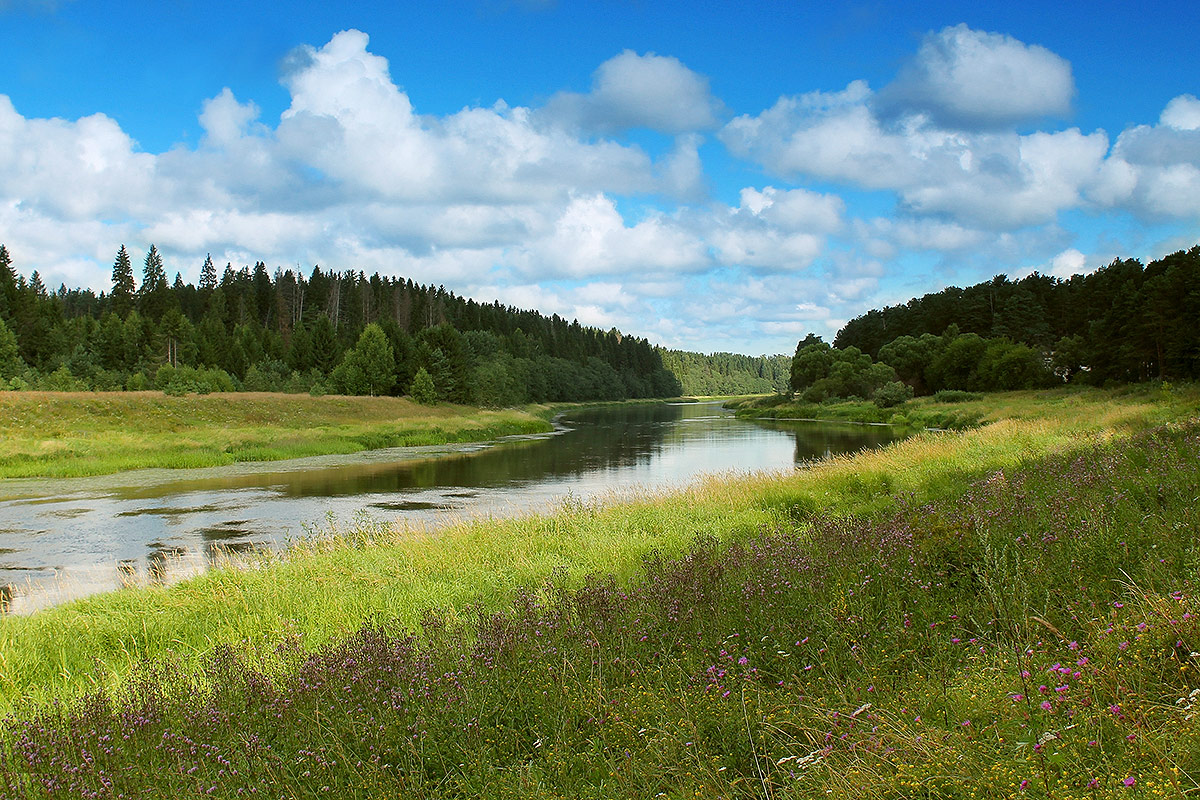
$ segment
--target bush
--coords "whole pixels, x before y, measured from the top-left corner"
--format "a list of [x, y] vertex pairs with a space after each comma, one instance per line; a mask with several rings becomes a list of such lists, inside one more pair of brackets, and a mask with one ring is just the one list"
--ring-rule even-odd
[[912, 398], [914, 394], [913, 388], [900, 381], [891, 381], [878, 388], [873, 394], [872, 399], [879, 408], [891, 408], [901, 404]]
[[933, 395], [933, 401], [940, 403], [953, 403], [979, 400], [983, 398], [982, 393], [951, 389], [944, 389], [937, 392]]

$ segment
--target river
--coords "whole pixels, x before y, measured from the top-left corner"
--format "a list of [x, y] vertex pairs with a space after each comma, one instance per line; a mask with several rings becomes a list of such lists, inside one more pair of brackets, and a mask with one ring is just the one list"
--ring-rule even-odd
[[478, 444], [378, 450], [362, 453], [189, 470], [144, 470], [94, 478], [0, 480], [0, 610], [21, 614], [121, 585], [171, 582], [199, 572], [233, 552], [285, 545], [288, 541], [328, 529], [331, 522], [394, 521], [437, 525], [454, 519], [546, 509], [566, 498], [585, 500], [633, 491], [681, 486], [706, 473], [788, 469], [824, 456], [885, 444], [896, 436], [890, 428], [830, 423], [754, 423], [736, 419], [716, 403], [660, 403], [576, 409], [559, 419], [556, 432]]

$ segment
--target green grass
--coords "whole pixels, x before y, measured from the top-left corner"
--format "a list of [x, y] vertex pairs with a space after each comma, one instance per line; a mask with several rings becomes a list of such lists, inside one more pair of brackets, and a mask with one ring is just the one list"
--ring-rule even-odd
[[1174, 387], [1166, 384], [1149, 384], [1110, 390], [1087, 387], [1063, 387], [1051, 389], [988, 393], [956, 393], [969, 396], [965, 399], [947, 401], [937, 396], [916, 398], [893, 408], [881, 408], [868, 401], [853, 399], [836, 399], [821, 403], [810, 403], [780, 395], [746, 398], [727, 403], [739, 418], [748, 419], [841, 421], [892, 424], [904, 427], [961, 430], [1004, 419], [1036, 419], [1071, 413], [1072, 409], [1093, 409], [1099, 404], [1150, 404], [1156, 407], [1153, 418], [1166, 420], [1195, 407], [1198, 398], [1195, 386]]
[[540, 415], [518, 410], [494, 411], [446, 405], [422, 406], [403, 398], [249, 393], [171, 396], [156, 392], [68, 393], [51, 392], [0, 392], [0, 477], [81, 477], [144, 468], [189, 468], [356, 452], [372, 449], [486, 440], [509, 434], [547, 431], [551, 427]]
[[[163, 718], [146, 729], [151, 746], [166, 729], [212, 740], [248, 774], [292, 795], [316, 796], [328, 784], [341, 796], [728, 796], [932, 798], [1177, 796], [1198, 786], [1200, 729], [1190, 716], [1189, 693], [1200, 681], [1177, 656], [1200, 648], [1196, 599], [1200, 433], [1179, 421], [1196, 417], [1200, 392], [1185, 387], [1166, 391], [1012, 393], [977, 400], [982, 423], [964, 432], [923, 433], [876, 451], [831, 459], [801, 473], [712, 478], [685, 491], [616, 503], [566, 504], [555, 513], [513, 520], [467, 522], [442, 531], [348, 528], [247, 569], [222, 569], [168, 588], [123, 590], [21, 618], [0, 619], [0, 706], [53, 732], [66, 723], [35, 715], [47, 700], [65, 699], [88, 727], [107, 731], [103, 708], [161, 702]], [[156, 746], [130, 752], [155, 767], [159, 793], [193, 794], [176, 760]], [[272, 738], [272, 754], [247, 757], [226, 731], [187, 715], [208, 706], [239, 721], [227, 731]], [[393, 710], [368, 690], [376, 679], [421, 693], [421, 703]], [[73, 705], [72, 697], [102, 688], [112, 692], [100, 706]], [[387, 751], [386, 768], [365, 758], [359, 739]], [[470, 655], [495, 645], [495, 661], [482, 670]], [[386, 672], [357, 671], [385, 651]], [[219, 767], [201, 764], [201, 775], [220, 786]], [[273, 688], [258, 698], [256, 669]], [[375, 740], [366, 716], [390, 733]], [[1048, 672], [1067, 663], [1080, 677]], [[274, 691], [296, 700], [280, 707]]]
[[1147, 427], [1197, 409], [1200, 392], [1187, 388], [1166, 399], [1152, 393], [1012, 394], [991, 397], [993, 416], [1013, 416], [962, 434], [921, 434], [879, 450], [829, 460], [803, 473], [711, 478], [688, 491], [611, 504], [565, 508], [554, 514], [459, 524], [443, 530], [346, 530], [325, 542], [299, 548], [279, 558], [267, 558], [254, 569], [221, 569], [168, 588], [137, 588], [96, 596], [23, 618], [0, 618], [0, 712], [27, 698], [46, 699], [119, 680], [137, 660], [173, 652], [188, 658], [208, 652], [219, 642], [272, 642], [292, 631], [314, 646], [343, 636], [373, 615], [388, 614], [406, 625], [417, 625], [425, 608], [459, 608], [480, 603], [497, 608], [510, 600], [519, 586], [537, 585], [558, 569], [575, 581], [594, 571], [610, 572], [623, 579], [637, 572], [644, 555], [654, 549], [676, 553], [697, 534], [708, 533], [726, 539], [811, 512], [858, 514], [889, 508], [901, 492], [930, 497], [963, 490], [972, 480], [1045, 453]]

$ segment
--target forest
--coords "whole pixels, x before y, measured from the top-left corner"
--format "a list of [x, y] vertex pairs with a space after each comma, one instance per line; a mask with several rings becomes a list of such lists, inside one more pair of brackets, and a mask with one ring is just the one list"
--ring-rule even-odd
[[909, 397], [947, 391], [984, 391], [1037, 388], [1066, 382], [1103, 385], [1151, 380], [1186, 381], [1200, 380], [1200, 245], [1142, 264], [1134, 259], [1116, 260], [1093, 272], [1064, 280], [1035, 273], [1015, 282], [1000, 274], [989, 281], [963, 288], [952, 287], [851, 319], [837, 334], [832, 346], [811, 335], [799, 343], [792, 365], [790, 388], [812, 403], [835, 397], [863, 397], [886, 407]]
[[411, 394], [418, 399], [504, 407], [527, 402], [599, 400], [786, 390], [789, 360], [782, 356], [754, 358], [726, 353], [707, 355], [667, 350], [616, 330], [603, 331], [552, 315], [459, 297], [442, 287], [419, 285], [407, 279], [314, 269], [308, 276], [292, 269], [268, 271], [264, 262], [219, 271], [210, 256], [203, 264], [197, 286], [183, 281], [178, 271], [169, 283], [162, 256], [152, 244], [146, 254], [139, 284], [129, 252], [122, 245], [114, 259], [111, 291], [45, 287], [39, 274], [20, 275], [7, 248], [0, 244], [0, 388], [67, 390], [161, 389], [170, 393], [229, 391], [272, 391], [355, 394]]

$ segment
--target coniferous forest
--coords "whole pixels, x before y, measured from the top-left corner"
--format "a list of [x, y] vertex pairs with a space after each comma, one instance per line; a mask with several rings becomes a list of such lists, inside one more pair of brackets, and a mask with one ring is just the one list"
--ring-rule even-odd
[[838, 333], [832, 346], [811, 335], [800, 342], [792, 363], [791, 388], [810, 403], [841, 397], [862, 397], [887, 408], [913, 396], [947, 391], [988, 391], [1035, 388], [1068, 382], [1102, 385], [1152, 380], [1189, 381], [1200, 379], [1200, 245], [1142, 264], [1135, 259], [1117, 260], [1091, 273], [1064, 280], [1035, 273], [1013, 282], [1004, 275], [964, 288], [953, 287], [851, 319]]
[[693, 353], [652, 346], [645, 339], [592, 328], [552, 315], [464, 298], [442, 287], [424, 286], [405, 279], [314, 269], [308, 276], [292, 269], [269, 272], [264, 262], [219, 271], [210, 258], [203, 263], [198, 285], [184, 283], [179, 273], [169, 282], [162, 256], [152, 244], [142, 261], [139, 283], [133, 259], [123, 245], [114, 258], [111, 291], [46, 287], [36, 270], [27, 278], [16, 269], [11, 253], [0, 243], [0, 389], [108, 390], [157, 388], [172, 393], [242, 390], [358, 394], [410, 394], [416, 399], [500, 406], [549, 401], [581, 401], [787, 391], [791, 357]]
[[413, 394], [415, 398], [502, 407], [526, 402], [593, 400], [678, 396], [684, 387], [662, 364], [662, 352], [643, 339], [583, 326], [560, 317], [462, 298], [440, 287], [418, 285], [409, 280], [314, 268], [309, 276], [277, 268], [272, 275], [261, 261], [250, 267], [217, 269], [210, 257], [203, 265], [198, 285], [168, 280], [161, 255], [153, 245], [145, 256], [138, 282], [131, 256], [122, 245], [114, 260], [111, 292], [60, 288], [48, 291], [35, 270], [27, 279], [14, 268], [12, 255], [0, 244], [0, 377], [9, 387], [69, 390], [162, 389], [171, 393], [244, 390], [358, 394]]

